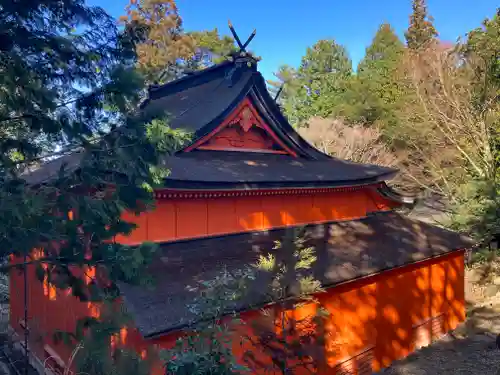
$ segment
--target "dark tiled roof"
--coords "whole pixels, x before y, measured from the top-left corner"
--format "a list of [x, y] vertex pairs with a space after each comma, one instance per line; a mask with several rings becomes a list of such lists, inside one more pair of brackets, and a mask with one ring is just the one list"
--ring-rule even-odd
[[290, 187], [351, 185], [381, 181], [391, 178], [398, 171], [394, 169], [374, 165], [354, 163], [334, 158], [330, 158], [322, 160], [313, 160], [285, 155], [255, 153], [206, 151], [195, 151], [187, 153], [179, 154], [165, 159], [164, 164], [172, 171], [166, 180], [166, 186], [175, 187], [202, 188], [219, 187], [223, 184], [241, 188], [262, 187]]
[[281, 141], [300, 156], [314, 160], [329, 158], [306, 142], [291, 126], [281, 112], [279, 107], [270, 95], [267, 89], [265, 79], [257, 70], [255, 60], [250, 66], [244, 61], [226, 62], [155, 88], [149, 92], [149, 98], [142, 104], [141, 109], [152, 116], [165, 115], [169, 118], [169, 125], [174, 128], [181, 128], [186, 129], [194, 133], [193, 142], [214, 130], [237, 105], [246, 97], [250, 99], [264, 120], [272, 129]]
[[[153, 116], [165, 114], [170, 118], [169, 125], [174, 128], [183, 128], [194, 133], [193, 142], [213, 131], [240, 102], [245, 97], [249, 98], [264, 120], [280, 140], [298, 155], [296, 159], [286, 156], [269, 154], [225, 152], [226, 151], [178, 153], [165, 159], [165, 164], [171, 169], [171, 174], [166, 181], [167, 186], [187, 188], [224, 188], [295, 187], [353, 185], [375, 182], [392, 178], [396, 171], [391, 169], [378, 166], [357, 164], [332, 158], [314, 148], [298, 135], [281, 113], [279, 108], [267, 91], [265, 80], [257, 70], [255, 64], [235, 61], [223, 63], [150, 90], [149, 97], [141, 106], [142, 111]], [[82, 158], [81, 154], [63, 156], [57, 160], [49, 162], [33, 172], [26, 175], [26, 179], [31, 184], [44, 183], [56, 176], [62, 163], [67, 163], [69, 169], [76, 170]]]
[[225, 62], [215, 67], [164, 85], [150, 92], [148, 100], [142, 105], [142, 110], [152, 115], [161, 114], [166, 114], [169, 119], [169, 126], [173, 128], [181, 128], [199, 135], [198, 132], [204, 133], [203, 127], [218, 119], [229, 111], [240, 96], [247, 92], [256, 71], [247, 67], [236, 68], [234, 64]]
[[[211, 280], [224, 269], [237, 270], [256, 261], [259, 254], [267, 254], [273, 251], [273, 241], [283, 237], [284, 229], [265, 232], [247, 233], [171, 243], [162, 245], [158, 259], [151, 265], [151, 273], [156, 279], [155, 286], [149, 289], [127, 285], [119, 285], [127, 308], [133, 315], [138, 329], [146, 337], [180, 329], [192, 323], [194, 318], [188, 307], [193, 301], [195, 293], [187, 290], [185, 286], [194, 285], [195, 280]], [[325, 286], [333, 286], [339, 283], [447, 253], [454, 250], [470, 247], [473, 243], [456, 233], [420, 222], [411, 220], [395, 213], [384, 213], [353, 221], [311, 225], [307, 227], [308, 245], [314, 246], [318, 260], [313, 264], [313, 276]], [[251, 287], [248, 296], [233, 308], [242, 309], [266, 303], [265, 293], [267, 282], [264, 276]]]
[[66, 172], [71, 172], [77, 170], [80, 166], [85, 153], [82, 152], [75, 152], [71, 154], [62, 156], [46, 162], [40, 167], [31, 171], [23, 173], [22, 176], [27, 183], [31, 185], [43, 184], [53, 179], [57, 178], [60, 169], [64, 166]]
[[[244, 153], [220, 151], [196, 151], [187, 153], [179, 152], [164, 159], [164, 163], [172, 172], [165, 182], [167, 187], [192, 189], [237, 189], [287, 187], [316, 187], [357, 185], [391, 179], [397, 171], [393, 169], [378, 166], [353, 163], [333, 158], [321, 152], [302, 139], [285, 118], [267, 90], [264, 78], [257, 70], [255, 64], [249, 66], [245, 63], [225, 62], [210, 68], [150, 90], [149, 97], [141, 106], [142, 111], [153, 116], [162, 113], [170, 117], [169, 125], [174, 128], [182, 128], [192, 131], [195, 135], [192, 142], [212, 132], [245, 97], [249, 98], [264, 120], [280, 140], [299, 156], [294, 158], [288, 156], [262, 153]], [[82, 158], [81, 154], [65, 156], [44, 165], [34, 172], [27, 174], [26, 178], [30, 184], [44, 183], [56, 176], [62, 163], [67, 163], [70, 170], [76, 170]]]
[[[354, 163], [335, 158], [313, 160], [285, 155], [237, 152], [199, 151], [187, 152], [164, 158], [163, 165], [169, 169], [170, 173], [165, 180], [165, 186], [173, 188], [200, 189], [228, 189], [276, 188], [299, 187], [323, 187], [350, 186], [389, 180], [398, 172], [394, 169], [375, 165]], [[48, 162], [41, 167], [24, 175], [25, 180], [32, 185], [41, 184], [56, 178], [63, 163], [68, 172], [78, 169], [84, 155], [83, 153], [75, 153], [70, 155], [66, 155]]]

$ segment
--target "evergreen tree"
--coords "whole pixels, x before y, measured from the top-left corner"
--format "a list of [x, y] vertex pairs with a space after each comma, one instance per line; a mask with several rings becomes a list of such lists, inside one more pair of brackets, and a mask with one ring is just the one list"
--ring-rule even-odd
[[140, 36], [140, 41], [135, 45], [138, 57], [137, 66], [149, 83], [162, 83], [179, 76], [179, 61], [191, 58], [194, 53], [194, 46], [193, 39], [183, 31], [182, 20], [179, 15], [175, 0], [131, 0], [126, 9], [127, 14], [121, 18], [121, 22], [125, 25], [130, 33]]
[[[155, 248], [151, 243], [132, 247], [114, 243], [114, 236], [128, 234], [135, 226], [122, 220], [121, 215], [125, 209], [138, 213], [150, 208], [153, 201], [151, 186], [160, 182], [165, 171], [150, 168], [158, 164], [157, 139], [152, 139], [150, 128], [136, 110], [143, 82], [132, 67], [136, 64], [134, 42], [139, 36], [118, 31], [115, 21], [100, 8], [87, 6], [83, 0], [1, 2], [0, 7], [0, 150], [0, 241], [3, 259], [12, 257], [17, 264], [15, 268], [23, 273], [29, 265], [36, 268], [38, 277], [59, 288], [68, 289], [82, 300], [101, 300], [104, 295], [117, 297], [117, 281], [142, 284], [150, 280], [144, 268], [152, 258]], [[100, 286], [94, 279], [88, 284], [82, 277], [90, 268], [99, 268], [99, 274], [110, 282]], [[52, 168], [34, 183], [29, 172], [48, 160]], [[171, 144], [164, 149], [171, 150], [176, 141], [174, 132], [164, 131], [163, 144]], [[14, 290], [24, 285], [13, 285]]]
[[404, 46], [390, 25], [384, 22], [379, 28], [369, 47], [366, 50], [365, 56], [358, 65], [358, 75], [371, 79], [382, 79], [385, 81], [391, 81], [393, 73], [399, 64], [404, 50]]
[[476, 61], [475, 68], [475, 73], [478, 91], [477, 95], [477, 99], [482, 100], [487, 97], [500, 93], [500, 8], [498, 8], [496, 14], [490, 19], [484, 20], [482, 26], [469, 32], [466, 42], [461, 48], [466, 59]]
[[196, 286], [189, 289], [198, 293], [197, 298], [188, 307], [196, 316], [195, 321], [189, 328], [190, 334], [178, 339], [173, 348], [160, 353], [166, 364], [165, 369], [166, 375], [189, 375], [193, 374], [208, 375], [240, 375], [250, 373], [246, 367], [239, 364], [234, 349], [234, 339], [237, 335], [241, 335], [241, 329], [243, 322], [234, 308], [239, 300], [245, 297], [250, 283], [254, 281], [255, 273], [251, 268], [247, 267], [240, 270], [222, 271], [214, 279], [198, 282]]
[[224, 61], [231, 53], [236, 51], [235, 40], [231, 37], [226, 35], [220, 36], [216, 27], [214, 30], [199, 31], [188, 33], [193, 39], [196, 52], [194, 57], [189, 64], [193, 69], [201, 69], [209, 66], [212, 64]]
[[487, 161], [485, 171], [481, 178], [469, 178], [461, 189], [465, 193], [463, 198], [455, 205], [454, 225], [455, 229], [466, 230], [479, 241], [488, 243], [500, 234], [500, 103], [498, 99], [500, 94], [500, 7], [493, 17], [483, 21], [482, 26], [469, 32], [466, 40], [458, 50], [463, 58], [462, 68], [471, 82], [471, 94], [473, 113], [480, 121], [488, 137], [484, 137], [489, 146], [483, 157]]
[[[270, 282], [267, 288], [269, 300], [273, 302], [272, 306], [264, 310], [262, 316], [254, 319], [250, 322], [251, 334], [247, 339], [251, 345], [249, 350], [244, 352], [244, 359], [250, 369], [254, 372], [275, 373], [288, 375], [321, 372], [322, 366], [325, 362], [326, 319], [329, 315], [328, 311], [322, 307], [315, 295], [323, 291], [320, 281], [314, 278], [314, 265], [318, 258], [315, 247], [307, 246], [310, 239], [306, 234], [304, 229], [293, 228], [286, 231], [281, 241], [276, 241], [272, 252], [266, 255], [261, 255], [254, 266], [257, 271], [257, 278], [264, 278]], [[304, 316], [299, 311], [304, 305], [309, 303], [316, 306], [315, 312]]]
[[400, 75], [400, 66], [404, 52], [404, 46], [392, 29], [390, 25], [385, 23], [380, 26], [371, 44], [366, 50], [365, 56], [359, 64], [357, 77], [351, 81], [350, 92], [348, 96], [348, 103], [344, 114], [353, 120], [371, 123], [378, 121], [391, 122], [396, 121], [394, 110], [398, 103], [402, 101], [404, 93]]
[[267, 82], [269, 91], [273, 97], [277, 97], [277, 101], [290, 122], [293, 124], [297, 123], [299, 119], [294, 117], [294, 110], [298, 104], [297, 101], [297, 95], [301, 87], [301, 83], [298, 79], [298, 74], [296, 69], [288, 65], [279, 66], [278, 72], [275, 73], [276, 80], [268, 80]]
[[410, 25], [405, 35], [408, 47], [413, 50], [418, 50], [424, 47], [438, 35], [438, 34], [433, 24], [433, 18], [428, 15], [426, 0], [413, 0], [412, 5], [413, 12], [410, 16]]
[[[345, 48], [332, 40], [320, 40], [313, 46], [307, 49], [306, 55], [302, 59], [300, 67], [295, 74], [290, 74], [293, 79], [293, 90], [289, 91], [294, 94], [283, 98], [283, 105], [292, 124], [299, 124], [313, 116], [327, 117], [336, 113], [346, 89], [346, 85], [352, 73], [352, 64]], [[287, 73], [294, 72], [287, 68]]]

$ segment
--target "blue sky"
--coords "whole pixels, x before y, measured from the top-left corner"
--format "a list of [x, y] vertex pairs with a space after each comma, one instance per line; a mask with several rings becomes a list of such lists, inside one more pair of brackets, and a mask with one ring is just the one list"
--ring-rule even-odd
[[[319, 39], [332, 38], [346, 46], [355, 65], [363, 57], [365, 49], [370, 43], [379, 25], [383, 22], [389, 22], [401, 37], [408, 25], [408, 16], [411, 11], [411, 0], [311, 0], [307, 1], [291, 0], [254, 0], [250, 1], [232, 0], [176, 0], [186, 30], [200, 30], [218, 28], [220, 32], [229, 33], [226, 21], [231, 20], [241, 38], [245, 40], [255, 27], [258, 33], [249, 47], [263, 58], [258, 67], [266, 78], [270, 79], [279, 66], [285, 63], [294, 66], [298, 65], [307, 48]], [[435, 25], [442, 40], [454, 41], [471, 29], [479, 26], [484, 18], [493, 16], [498, 5], [498, 0], [428, 0], [429, 11], [435, 20]], [[87, 0], [91, 5], [100, 5], [115, 17], [122, 15], [128, 0]]]

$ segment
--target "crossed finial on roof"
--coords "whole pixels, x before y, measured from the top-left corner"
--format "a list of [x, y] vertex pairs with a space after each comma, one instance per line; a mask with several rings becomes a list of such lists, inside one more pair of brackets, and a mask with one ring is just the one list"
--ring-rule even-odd
[[252, 33], [248, 38], [245, 43], [242, 43], [233, 26], [230, 20], [228, 20], [228, 22], [229, 28], [240, 49], [238, 53], [238, 54], [242, 55], [246, 54], [246, 48], [255, 36], [256, 34], [256, 29], [254, 29]]
[[282, 93], [285, 83], [283, 82], [279, 88], [276, 94], [275, 93], [274, 101], [277, 102], [281, 93]]

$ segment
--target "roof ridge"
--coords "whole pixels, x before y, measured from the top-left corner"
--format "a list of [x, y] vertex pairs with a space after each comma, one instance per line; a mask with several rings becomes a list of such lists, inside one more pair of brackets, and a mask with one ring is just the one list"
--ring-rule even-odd
[[197, 78], [207, 73], [210, 73], [230, 65], [234, 65], [236, 61], [225, 60], [221, 62], [207, 68], [192, 72], [174, 80], [167, 82], [163, 84], [155, 85], [150, 85], [147, 90], [148, 94], [157, 92], [177, 85]]

